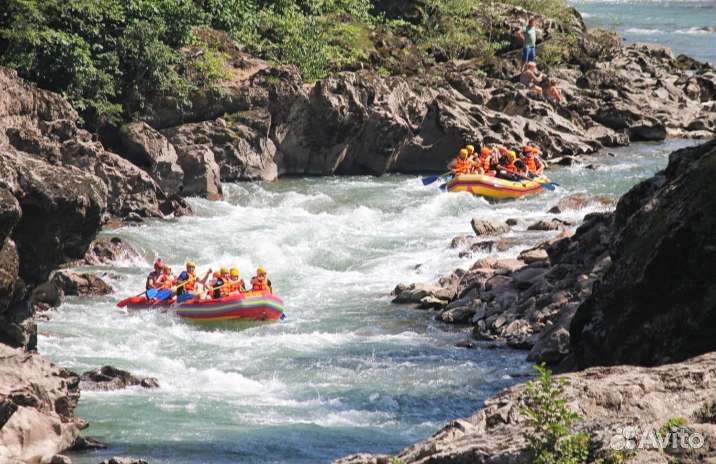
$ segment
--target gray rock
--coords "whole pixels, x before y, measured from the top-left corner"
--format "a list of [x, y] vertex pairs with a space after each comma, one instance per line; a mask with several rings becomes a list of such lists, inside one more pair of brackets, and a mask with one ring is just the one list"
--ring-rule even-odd
[[83, 373], [80, 377], [82, 389], [102, 391], [122, 389], [132, 386], [140, 386], [146, 388], [158, 388], [159, 385], [156, 379], [151, 377], [141, 378], [133, 375], [126, 371], [109, 366], [104, 366], [94, 370]]
[[471, 225], [474, 231], [477, 236], [488, 235], [498, 235], [509, 231], [510, 227], [506, 224], [504, 224], [494, 221], [488, 220], [484, 220], [477, 218], [472, 218]]
[[569, 222], [554, 218], [548, 221], [546, 220], [541, 220], [529, 226], [528, 226], [527, 230], [538, 231], [545, 231], [558, 230], [564, 228], [565, 226], [569, 226], [573, 225]]
[[81, 296], [96, 295], [105, 295], [113, 292], [112, 287], [95, 274], [87, 273], [78, 273], [67, 270], [60, 270], [53, 273], [50, 279], [50, 283], [65, 295], [77, 295]]

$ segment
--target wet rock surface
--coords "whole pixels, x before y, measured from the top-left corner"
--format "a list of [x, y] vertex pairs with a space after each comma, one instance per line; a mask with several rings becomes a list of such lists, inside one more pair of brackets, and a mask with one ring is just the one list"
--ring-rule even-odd
[[156, 379], [151, 377], [137, 377], [126, 371], [110, 366], [104, 366], [95, 370], [84, 372], [80, 377], [81, 383], [81, 387], [86, 390], [104, 391], [111, 390], [116, 390], [134, 386], [139, 386], [145, 388], [158, 388], [159, 385]]
[[[529, 226], [527, 230], [553, 230], [554, 238], [519, 253], [518, 260], [487, 258], [479, 259], [466, 271], [459, 270], [435, 285], [417, 284], [398, 286], [394, 302], [418, 304], [427, 295], [440, 298], [443, 304], [430, 306], [439, 311], [438, 319], [448, 323], [471, 325], [475, 339], [505, 343], [511, 347], [529, 350], [528, 360], [559, 365], [561, 369], [603, 364], [632, 363], [650, 365], [679, 360], [716, 349], [716, 341], [708, 332], [716, 321], [715, 286], [710, 276], [716, 272], [716, 223], [711, 212], [716, 210], [710, 179], [716, 174], [716, 142], [712, 141], [699, 146], [673, 152], [667, 169], [633, 188], [620, 199], [614, 212], [592, 213], [585, 216], [582, 224], [572, 232], [569, 224], [556, 218]], [[450, 247], [459, 248], [481, 246], [480, 238], [465, 235], [454, 238]], [[574, 195], [559, 201], [565, 209], [581, 209], [589, 199]]]
[[0, 417], [4, 423], [0, 426], [0, 461], [12, 463], [27, 462], [39, 462], [43, 459], [48, 459], [71, 446], [87, 423], [74, 417], [74, 411], [79, 399], [79, 378], [69, 371], [56, 367], [38, 355], [29, 353], [0, 344]]
[[636, 186], [621, 199], [614, 214], [614, 231], [609, 253], [612, 262], [590, 297], [579, 308], [571, 325], [572, 343], [578, 365], [583, 366], [628, 363], [649, 365], [681, 360], [716, 348], [716, 341], [711, 330], [716, 324], [716, 235], [716, 190], [712, 181], [716, 173], [716, 142], [712, 141], [697, 147], [671, 153], [668, 168]]
[[[638, 437], [657, 431], [678, 412], [685, 422], [683, 433], [690, 434], [701, 433], [704, 438], [700, 448], [670, 448], [658, 449], [643, 447], [629, 453], [625, 462], [642, 464], [680, 460], [684, 462], [705, 462], [716, 457], [716, 425], [705, 421], [698, 411], [713, 400], [713, 390], [716, 385], [716, 353], [709, 353], [681, 363], [649, 368], [630, 366], [596, 367], [562, 376], [565, 381], [564, 398], [567, 404], [582, 417], [576, 429], [589, 435], [590, 454], [589, 463], [615, 454], [609, 443], [626, 427], [633, 427]], [[508, 464], [533, 462], [524, 433], [527, 426], [521, 409], [524, 405], [525, 384], [518, 384], [486, 400], [483, 407], [472, 416], [452, 421], [429, 438], [405, 449], [393, 456], [360, 454], [337, 460], [336, 464], [388, 464], [397, 460], [405, 464], [438, 464], [459, 463]]]

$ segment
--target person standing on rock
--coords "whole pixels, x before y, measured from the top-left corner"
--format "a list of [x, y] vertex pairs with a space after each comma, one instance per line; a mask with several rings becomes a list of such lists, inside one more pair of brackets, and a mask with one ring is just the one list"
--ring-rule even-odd
[[517, 32], [517, 36], [523, 43], [522, 56], [523, 66], [523, 70], [525, 69], [528, 62], [536, 62], [536, 41], [537, 37], [536, 18], [532, 16], [529, 20], [527, 25], [524, 29]]

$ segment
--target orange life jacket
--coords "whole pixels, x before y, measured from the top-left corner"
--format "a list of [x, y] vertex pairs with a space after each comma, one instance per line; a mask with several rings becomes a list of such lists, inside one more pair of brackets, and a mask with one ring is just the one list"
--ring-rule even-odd
[[454, 170], [456, 174], [464, 174], [469, 173], [469, 172], [471, 168], [471, 162], [470, 164], [468, 160], [465, 160], [458, 158], [456, 162]]
[[536, 174], [538, 169], [536, 163], [534, 155], [526, 155], [523, 160], [528, 170], [528, 172], [534, 173]]
[[187, 272], [187, 280], [183, 282], [182, 281], [183, 287], [183, 289], [187, 292], [192, 292], [195, 290], [196, 286], [196, 276], [192, 273]]
[[241, 292], [246, 290], [242, 287], [244, 287], [243, 282], [240, 278], [236, 280], [230, 280], [229, 283], [230, 292]]
[[516, 173], [517, 171], [517, 169], [514, 163], [514, 161], [509, 161], [504, 167], [507, 172]]
[[253, 277], [251, 280], [252, 287], [252, 291], [271, 291], [270, 286], [268, 282], [268, 279], [264, 278], [262, 279], [258, 277]]
[[173, 284], [174, 280], [171, 275], [163, 274], [156, 279], [156, 287], [154, 288], [160, 288], [164, 289], [171, 288]]

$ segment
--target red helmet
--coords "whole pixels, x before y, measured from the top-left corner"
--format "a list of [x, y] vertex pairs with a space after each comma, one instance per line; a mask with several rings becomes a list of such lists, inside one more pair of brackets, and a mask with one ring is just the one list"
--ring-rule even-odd
[[158, 271], [162, 270], [164, 266], [164, 264], [160, 257], [154, 262], [154, 266], [153, 264], [155, 270]]

